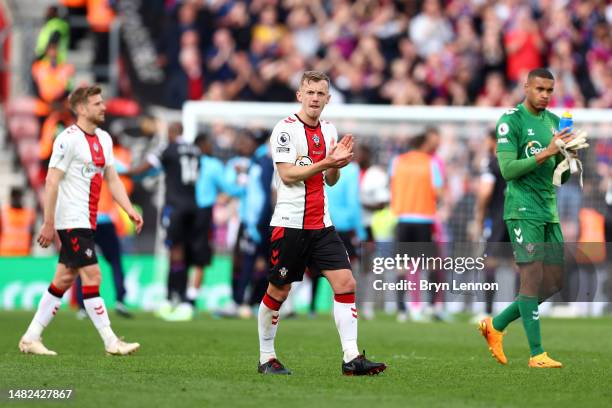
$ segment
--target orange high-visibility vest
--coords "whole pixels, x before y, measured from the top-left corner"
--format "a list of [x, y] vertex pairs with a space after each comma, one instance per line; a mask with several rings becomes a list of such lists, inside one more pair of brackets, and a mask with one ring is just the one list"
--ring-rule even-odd
[[87, 15], [86, 17], [91, 27], [94, 32], [108, 32], [115, 16], [113, 9], [109, 5], [108, 0], [87, 0]]
[[576, 254], [576, 261], [582, 264], [586, 264], [590, 263], [595, 264], [604, 262], [606, 258], [605, 231], [605, 217], [600, 213], [594, 209], [590, 208], [582, 208], [579, 213], [580, 231]]
[[0, 256], [25, 256], [29, 255], [31, 246], [31, 230], [36, 216], [32, 210], [24, 208], [13, 208], [6, 206], [1, 210], [2, 224], [2, 231], [0, 235]]
[[434, 218], [436, 211], [436, 192], [433, 185], [432, 162], [432, 156], [422, 152], [416, 151], [410, 151], [399, 156], [394, 163], [393, 173], [391, 179], [391, 210], [397, 216], [417, 216], [427, 218]]
[[48, 59], [43, 59], [35, 62], [32, 66], [32, 75], [39, 91], [40, 97], [44, 102], [51, 103], [62, 97], [68, 89], [75, 70], [73, 65], [65, 63], [58, 64], [54, 67]]
[[74, 120], [69, 111], [53, 111], [45, 120], [41, 130], [39, 146], [39, 158], [42, 160], [46, 160], [50, 158], [55, 137], [59, 134], [58, 130], [58, 126], [60, 123], [64, 125], [64, 128], [68, 127]]

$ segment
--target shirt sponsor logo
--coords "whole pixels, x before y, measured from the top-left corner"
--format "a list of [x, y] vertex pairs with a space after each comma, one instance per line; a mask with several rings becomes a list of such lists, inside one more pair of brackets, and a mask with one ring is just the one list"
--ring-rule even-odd
[[99, 173], [101, 174], [103, 172], [103, 168], [97, 166], [92, 162], [87, 162], [83, 167], [82, 171], [82, 175], [86, 178], [90, 179], [94, 177], [95, 175]]
[[501, 123], [498, 127], [498, 134], [502, 136], [503, 136], [509, 133], [509, 127], [507, 123]]
[[277, 147], [276, 151], [279, 153], [288, 153], [290, 152], [290, 148], [286, 147]]
[[320, 155], [324, 153], [322, 150], [320, 151], [312, 151], [313, 155]]
[[544, 148], [539, 141], [534, 140], [529, 142], [528, 142], [525, 148], [525, 153], [526, 157], [529, 157], [534, 156], [544, 150]]
[[286, 132], [282, 132], [278, 135], [277, 139], [277, 143], [281, 146], [286, 146], [290, 141], [290, 135]]
[[296, 161], [295, 164], [301, 166], [308, 166], [313, 164], [313, 160], [308, 156], [299, 156]]

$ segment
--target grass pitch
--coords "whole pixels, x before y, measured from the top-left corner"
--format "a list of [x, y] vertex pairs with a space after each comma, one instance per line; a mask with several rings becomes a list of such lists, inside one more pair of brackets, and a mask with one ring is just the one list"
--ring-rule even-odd
[[[522, 407], [526, 406], [583, 407], [612, 407], [612, 318], [569, 320], [542, 319], [542, 331], [544, 348], [565, 365], [564, 369], [550, 370], [527, 369], [528, 348], [520, 321], [511, 324], [505, 342], [509, 365], [501, 366], [491, 358], [483, 340], [473, 325], [454, 323], [399, 324], [389, 317], [383, 317], [371, 322], [360, 321], [360, 347], [365, 348], [369, 358], [386, 362], [389, 367], [384, 374], [373, 377], [344, 377], [340, 375], [341, 357], [339, 341], [332, 317], [281, 319], [276, 344], [278, 356], [293, 371], [293, 375], [285, 377], [261, 376], [256, 371], [258, 349], [256, 320], [218, 320], [202, 315], [190, 323], [164, 323], [147, 314], [138, 314], [136, 319], [127, 321], [111, 315], [115, 332], [129, 341], [139, 341], [143, 347], [137, 354], [127, 357], [106, 357], [97, 333], [90, 321], [76, 321], [73, 312], [62, 310], [44, 334], [45, 345], [59, 353], [59, 357], [44, 357], [19, 354], [17, 343], [33, 314], [28, 312], [0, 312], [0, 406], [148, 407], [229, 407], [246, 406], [269, 407], [419, 407]], [[71, 401], [9, 402], [6, 390], [13, 388], [70, 388], [75, 391]]]

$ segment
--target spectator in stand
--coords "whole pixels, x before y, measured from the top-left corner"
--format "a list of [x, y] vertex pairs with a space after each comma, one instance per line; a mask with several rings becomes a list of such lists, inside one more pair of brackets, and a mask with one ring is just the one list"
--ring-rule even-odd
[[247, 51], [249, 48], [251, 40], [251, 17], [248, 12], [245, 2], [242, 1], [228, 2], [229, 11], [218, 20], [218, 26], [229, 29], [232, 37], [236, 43], [236, 49], [242, 51]]
[[234, 73], [230, 66], [230, 61], [235, 51], [236, 46], [229, 30], [225, 28], [221, 28], [216, 30], [213, 37], [213, 43], [211, 47], [207, 52], [207, 75], [210, 81], [227, 81], [233, 79]]
[[424, 96], [421, 90], [418, 86], [408, 75], [408, 63], [403, 59], [399, 59], [394, 60], [391, 66], [391, 78], [381, 87], [381, 97], [388, 101], [393, 105], [420, 105], [424, 104]]
[[254, 26], [252, 34], [253, 39], [261, 42], [270, 52], [274, 53], [276, 50], [282, 37], [286, 34], [286, 30], [283, 24], [279, 23], [278, 20], [277, 12], [274, 6], [271, 5], [267, 6], [261, 11], [258, 23]]
[[313, 24], [313, 18], [306, 7], [303, 6], [294, 8], [289, 14], [287, 18], [287, 24], [289, 29], [293, 36], [296, 49], [299, 54], [305, 58], [311, 58], [315, 56], [321, 45], [319, 25]]
[[[424, 0], [419, 8], [419, 2], [374, 2], [370, 0], [290, 2], [259, 0], [249, 2], [238, 0], [209, 2], [195, 1], [169, 2], [165, 9], [172, 15], [160, 36], [160, 61], [169, 75], [174, 70], [184, 71], [186, 62], [198, 78], [196, 52], [182, 50], [182, 36], [185, 31], [196, 30], [204, 66], [202, 72], [204, 98], [208, 100], [225, 100], [292, 101], [296, 87], [295, 72], [314, 68], [330, 72], [333, 103], [374, 103], [447, 105], [496, 104], [516, 105], [521, 99], [521, 79], [531, 66], [550, 66], [564, 83], [563, 106], [608, 105], [606, 70], [610, 71], [610, 23], [605, 20], [606, 2], [579, 1], [560, 6], [559, 2], [518, 2], [514, 0], [477, 3], [467, 0]], [[480, 96], [488, 93], [486, 81], [492, 73], [502, 73], [503, 85], [498, 94], [508, 96], [502, 101]], [[173, 101], [172, 106], [179, 106], [189, 98], [185, 95]]]
[[177, 109], [181, 109], [183, 102], [189, 100], [200, 100], [204, 91], [204, 79], [202, 69], [202, 61], [199, 46], [199, 38], [196, 30], [185, 30], [181, 37], [181, 46], [179, 54], [179, 66], [171, 69], [167, 72], [168, 77], [166, 84], [166, 102], [169, 107]]
[[32, 75], [34, 87], [34, 93], [38, 100], [36, 108], [36, 113], [41, 119], [46, 116], [59, 104], [63, 104], [65, 99], [72, 88], [72, 82], [75, 71], [74, 66], [68, 63], [59, 61], [58, 57], [60, 34], [56, 32], [52, 34], [47, 46], [46, 52], [42, 58], [32, 64]]
[[454, 33], [451, 25], [442, 12], [439, 0], [425, 0], [421, 12], [411, 20], [409, 31], [410, 39], [416, 44], [418, 55], [424, 58], [433, 53], [437, 53], [441, 52], [445, 45], [453, 39]]
[[487, 75], [485, 82], [485, 87], [483, 91], [476, 100], [476, 105], [481, 106], [490, 106], [507, 107], [512, 105], [505, 90], [504, 78], [502, 74], [494, 72]]
[[531, 10], [524, 6], [517, 14], [515, 21], [510, 23], [510, 29], [505, 33], [504, 41], [507, 53], [507, 77], [509, 81], [516, 83], [520, 78], [521, 74], [542, 66], [542, 60], [541, 55], [544, 49], [544, 42], [539, 32], [537, 24], [531, 16]]
[[38, 36], [36, 44], [35, 53], [36, 59], [40, 59], [44, 57], [50, 41], [52, 37], [57, 32], [60, 38], [57, 42], [57, 58], [58, 62], [63, 63], [66, 59], [70, 38], [70, 28], [67, 22], [59, 13], [58, 7], [52, 6], [47, 9], [46, 17], [46, 21]]

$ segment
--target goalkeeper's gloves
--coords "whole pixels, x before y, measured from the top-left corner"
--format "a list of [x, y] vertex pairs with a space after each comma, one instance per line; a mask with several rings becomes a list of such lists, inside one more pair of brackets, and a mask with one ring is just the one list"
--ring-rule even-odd
[[564, 159], [556, 168], [553, 175], [553, 184], [557, 186], [561, 185], [562, 174], [569, 169], [571, 174], [573, 174], [580, 171], [580, 186], [583, 187], [583, 174], [582, 176], [583, 167], [581, 161], [576, 157], [578, 151], [589, 147], [587, 141], [588, 135], [586, 131], [582, 130], [578, 130], [575, 137], [567, 143], [560, 139], [556, 140], [556, 143], [559, 148], [560, 153], [564, 156]]

